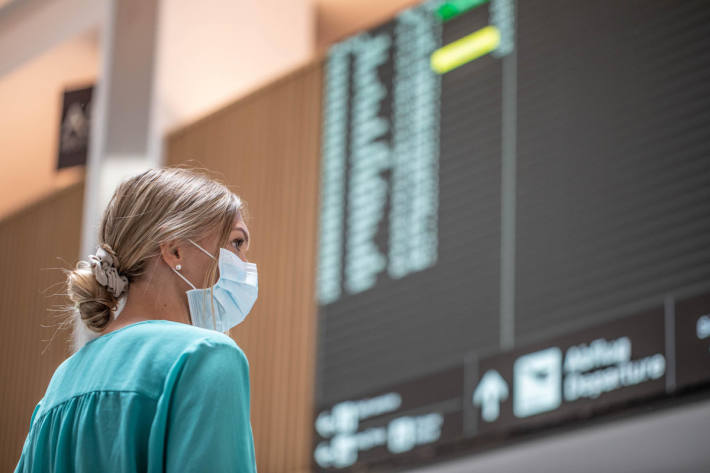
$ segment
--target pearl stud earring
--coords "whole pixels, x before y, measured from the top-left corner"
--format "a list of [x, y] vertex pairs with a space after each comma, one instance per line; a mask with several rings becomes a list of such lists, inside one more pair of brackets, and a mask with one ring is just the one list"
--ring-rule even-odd
[[181, 271], [181, 265], [179, 264], [177, 265], [176, 265], [175, 269], [179, 271], [180, 269]]

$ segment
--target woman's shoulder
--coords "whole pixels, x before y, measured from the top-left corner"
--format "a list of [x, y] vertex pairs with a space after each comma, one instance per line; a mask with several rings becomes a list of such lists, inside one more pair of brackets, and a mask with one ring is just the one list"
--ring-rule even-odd
[[204, 339], [212, 340], [218, 343], [224, 343], [236, 345], [234, 341], [228, 336], [220, 332], [199, 327], [184, 323], [167, 320], [155, 319], [157, 320], [146, 320], [122, 327], [129, 330], [132, 326], [136, 329], [160, 335], [168, 336], [189, 342]]
[[217, 331], [180, 323], [171, 323], [168, 325], [162, 326], [153, 324], [148, 328], [155, 331], [155, 338], [162, 338], [168, 340], [179, 340], [186, 351], [209, 349], [212, 347], [221, 347], [230, 350], [239, 352], [243, 355], [242, 349], [232, 338], [225, 334]]
[[224, 345], [240, 350], [235, 341], [223, 333], [169, 320], [155, 319], [149, 319], [125, 325], [90, 340], [66, 360], [64, 364], [71, 364], [73, 358], [92, 358], [114, 352], [123, 353], [130, 357], [156, 350], [166, 355], [170, 354], [176, 355], [196, 343], [201, 343]]
[[89, 342], [78, 351], [62, 362], [53, 375], [48, 387], [46, 395], [58, 402], [69, 396], [100, 390], [125, 391], [139, 391], [156, 398], [162, 392], [164, 379], [172, 371], [179, 367], [186, 359], [205, 356], [236, 357], [247, 363], [245, 354], [233, 339], [222, 333], [177, 322], [162, 320], [147, 320], [125, 326], [103, 335]]
[[131, 345], [134, 349], [145, 352], [147, 356], [160, 358], [169, 363], [182, 356], [189, 356], [194, 353], [203, 351], [212, 352], [216, 351], [235, 352], [241, 357], [246, 358], [243, 351], [232, 338], [223, 333], [182, 323], [162, 320], [156, 320], [136, 324], [134, 330], [128, 329], [122, 338], [126, 339], [122, 341]]

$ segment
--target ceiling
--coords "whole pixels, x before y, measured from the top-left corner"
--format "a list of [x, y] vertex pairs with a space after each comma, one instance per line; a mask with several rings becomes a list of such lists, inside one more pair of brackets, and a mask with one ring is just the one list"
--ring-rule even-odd
[[360, 30], [369, 28], [392, 18], [401, 10], [423, 2], [420, 0], [313, 0], [316, 12], [316, 49], [321, 51], [334, 42]]

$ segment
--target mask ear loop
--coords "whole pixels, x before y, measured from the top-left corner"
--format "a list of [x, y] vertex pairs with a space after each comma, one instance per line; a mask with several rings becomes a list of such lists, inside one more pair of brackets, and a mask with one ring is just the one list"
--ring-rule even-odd
[[171, 268], [173, 271], [174, 272], [188, 284], [191, 286], [193, 290], [196, 289], [197, 289], [190, 281], [176, 270], [175, 269], [171, 267]]
[[213, 259], [216, 259], [213, 255], [192, 240], [190, 239], [188, 239], [192, 244], [196, 246], [205, 253]]
[[[181, 278], [189, 285], [193, 288], [193, 290], [197, 289], [188, 279], [181, 274], [175, 269], [171, 267], [171, 268], [175, 274], [176, 274]], [[188, 309], [188, 316], [191, 324], [194, 324], [193, 319], [192, 321], [192, 316]]]
[[[212, 288], [210, 288], [210, 297], [211, 295], [210, 301], [211, 311], [213, 322], [213, 327], [216, 328], [216, 323], [214, 305], [214, 298], [212, 290]], [[198, 244], [192, 240], [188, 238], [188, 240], [211, 258], [214, 260], [217, 260], [214, 256]]]
[[[190, 281], [175, 269], [171, 267], [172, 270], [181, 278], [188, 284], [192, 287], [193, 290], [197, 289]], [[188, 242], [189, 241], [200, 249], [213, 259], [216, 259], [210, 253], [192, 240], [188, 238]]]

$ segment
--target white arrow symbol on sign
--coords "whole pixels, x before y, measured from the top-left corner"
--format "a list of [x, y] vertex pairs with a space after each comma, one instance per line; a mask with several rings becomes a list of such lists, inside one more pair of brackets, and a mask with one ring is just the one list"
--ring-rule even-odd
[[494, 422], [499, 416], [500, 406], [500, 402], [508, 398], [509, 392], [507, 384], [500, 374], [495, 370], [490, 370], [485, 373], [474, 392], [473, 399], [474, 405], [481, 406], [483, 419], [488, 422]]

